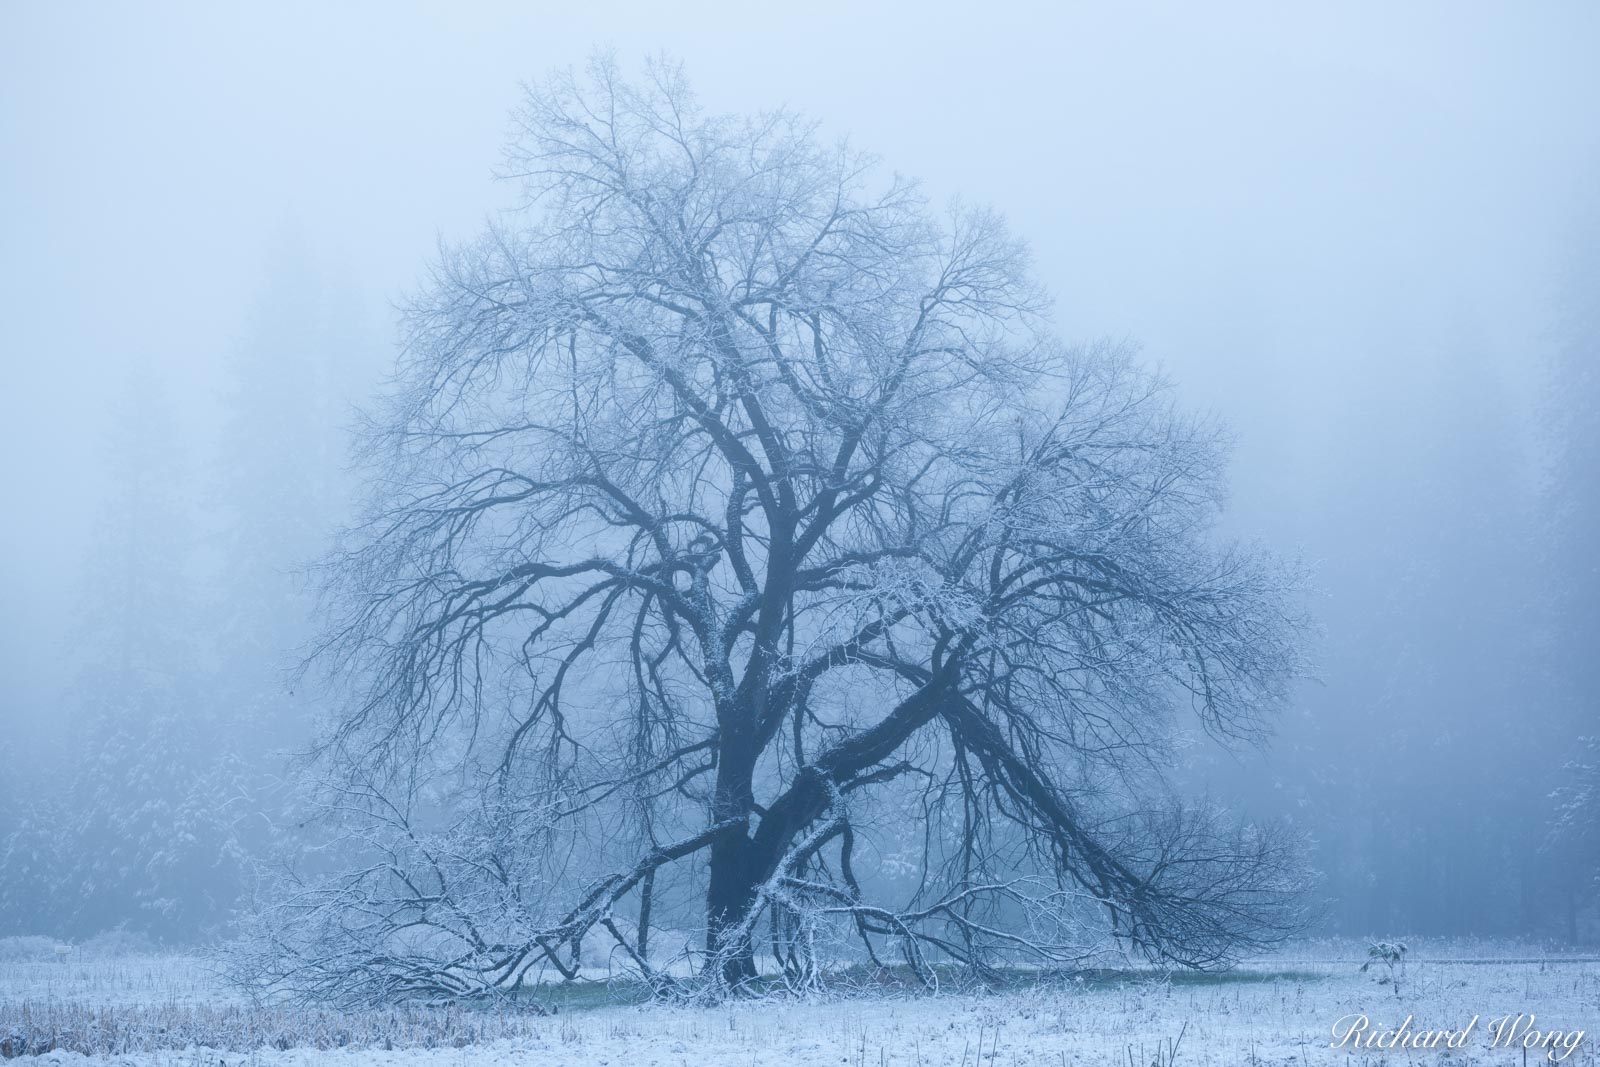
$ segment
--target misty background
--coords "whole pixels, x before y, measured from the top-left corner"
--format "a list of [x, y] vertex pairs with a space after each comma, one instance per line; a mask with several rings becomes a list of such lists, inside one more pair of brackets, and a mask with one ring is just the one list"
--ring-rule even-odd
[[1269, 750], [1226, 755], [1197, 740], [1187, 779], [1255, 816], [1288, 815], [1314, 836], [1323, 930], [1354, 934], [1467, 934], [1595, 939], [1594, 839], [1553, 836], [1557, 792], [1600, 715], [1600, 478], [1600, 69], [1600, 8], [1552, 3], [1521, 8], [1457, 5], [1096, 9], [814, 5], [769, 14], [738, 7], [377, 6], [9, 5], [0, 16], [0, 312], [4, 318], [4, 514], [0, 532], [0, 932], [78, 938], [120, 926], [175, 943], [224, 933], [252, 864], [296, 827], [284, 757], [314, 736], [322, 693], [288, 684], [316, 601], [305, 566], [327, 550], [360, 493], [349, 431], [393, 360], [393, 303], [421, 278], [438, 240], [468, 236], [513, 193], [492, 179], [519, 84], [613, 46], [627, 65], [661, 49], [682, 60], [709, 111], [750, 111], [788, 103], [945, 197], [993, 204], [1030, 244], [1065, 338], [1132, 337], [1175, 379], [1186, 406], [1219, 412], [1236, 431], [1229, 527], [1315, 564], [1318, 682], [1304, 686]]

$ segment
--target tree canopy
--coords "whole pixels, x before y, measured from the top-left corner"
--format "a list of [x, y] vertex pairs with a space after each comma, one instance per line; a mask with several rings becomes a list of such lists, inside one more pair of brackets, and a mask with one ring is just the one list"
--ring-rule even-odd
[[504, 170], [526, 195], [475, 242], [446, 249], [409, 308], [395, 389], [372, 423], [373, 510], [330, 567], [331, 622], [323, 656], [355, 694], [329, 743], [325, 765], [371, 862], [300, 885], [276, 941], [279, 979], [304, 990], [463, 994], [512, 987], [548, 967], [571, 974], [591, 932], [652, 981], [668, 983], [650, 926], [701, 930], [695, 969], [723, 988], [751, 983], [767, 950], [790, 979], [815, 979], [818, 931], [840, 930], [874, 960], [894, 950], [927, 982], [937, 961], [1069, 960], [1106, 932], [1157, 958], [1206, 967], [1283, 935], [1296, 921], [1294, 840], [1173, 798], [1161, 779], [1181, 716], [1226, 739], [1257, 740], [1301, 667], [1294, 570], [1260, 549], [1217, 537], [1227, 435], [1215, 421], [1183, 414], [1165, 383], [1119, 345], [1068, 346], [1055, 338], [1023, 246], [990, 211], [931, 208], [915, 188], [786, 111], [734, 118], [703, 113], [676, 69], [657, 64], [635, 85], [604, 61], [529, 91]]

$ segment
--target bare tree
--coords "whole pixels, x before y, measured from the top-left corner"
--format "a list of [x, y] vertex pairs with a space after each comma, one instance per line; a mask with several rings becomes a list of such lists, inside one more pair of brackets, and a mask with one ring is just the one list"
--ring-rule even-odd
[[1565, 934], [1571, 944], [1593, 935], [1593, 926], [1586, 930], [1580, 923], [1580, 912], [1589, 909], [1600, 895], [1600, 737], [1589, 736], [1577, 738], [1576, 753], [1565, 765], [1564, 781], [1551, 795], [1554, 808], [1544, 848], [1555, 860], [1555, 883], [1566, 893]]
[[[515, 985], [539, 968], [575, 975], [579, 945], [592, 933], [662, 984], [649, 935], [657, 900], [701, 900], [699, 971], [724, 989], [751, 981], [763, 937], [790, 975], [816, 973], [807, 938], [822, 924], [843, 925], [875, 960], [891, 944], [930, 982], [933, 960], [1065, 959], [1086, 900], [1128, 944], [1170, 962], [1214, 966], [1293, 924], [1293, 843], [1279, 831], [1234, 827], [1216, 812], [1172, 806], [1159, 783], [1176, 714], [1191, 713], [1218, 737], [1255, 739], [1299, 667], [1292, 573], [1261, 552], [1214, 539], [1225, 440], [1219, 426], [1175, 412], [1166, 386], [1113, 345], [1069, 349], [1050, 337], [1022, 247], [985, 211], [931, 212], [910, 183], [875, 179], [872, 163], [784, 112], [736, 119], [703, 115], [676, 71], [657, 64], [637, 87], [599, 61], [585, 81], [566, 76], [528, 95], [508, 162], [526, 200], [473, 244], [447, 251], [414, 303], [392, 404], [373, 426], [379, 484], [374, 513], [333, 567], [334, 623], [324, 656], [360, 693], [329, 746], [347, 800], [387, 833], [362, 871], [302, 892], [296, 913], [350, 941], [376, 989], [454, 995]], [[858, 856], [868, 833], [921, 840], [910, 902], [875, 900]], [[495, 834], [418, 828], [447, 785], [487, 804]], [[428, 932], [432, 966], [393, 948], [400, 934]], [[295, 974], [327, 975], [341, 968], [296, 949]]]

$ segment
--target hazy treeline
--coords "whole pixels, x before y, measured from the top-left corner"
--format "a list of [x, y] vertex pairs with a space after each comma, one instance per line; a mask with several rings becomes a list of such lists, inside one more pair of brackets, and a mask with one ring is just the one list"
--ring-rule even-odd
[[351, 380], [372, 375], [371, 342], [351, 328], [348, 309], [327, 294], [340, 291], [302, 263], [286, 264], [225, 357], [230, 379], [215, 403], [216, 432], [197, 440], [172, 383], [132, 373], [98, 431], [112, 491], [100, 501], [92, 556], [84, 563], [80, 588], [61, 590], [75, 604], [73, 629], [59, 668], [70, 673], [66, 708], [31, 710], [36, 737], [0, 780], [0, 924], [5, 932], [80, 937], [119, 926], [180, 942], [224, 932], [258, 859], [267, 858], [293, 811], [284, 775], [290, 755], [314, 737], [314, 702], [290, 687], [313, 630], [314, 588], [306, 566], [326, 550], [332, 532], [347, 514]]
[[[1600, 520], [1600, 425], [1594, 363], [1600, 352], [1596, 261], [1576, 258], [1565, 298], [1553, 304], [1547, 349], [1518, 362], [1540, 382], [1531, 420], [1506, 401], [1505, 362], [1467, 337], [1435, 361], [1427, 411], [1391, 412], [1363, 405], [1364, 388], [1327, 402], [1350, 426], [1348, 448], [1366, 451], [1356, 469], [1401, 468], [1377, 480], [1324, 486], [1307, 521], [1336, 528], [1341, 544], [1320, 559], [1311, 609], [1324, 626], [1318, 683], [1306, 686], [1271, 747], [1259, 757], [1201, 759], [1196, 775], [1255, 815], [1285, 814], [1314, 837], [1326, 929], [1342, 932], [1492, 933], [1593, 939], [1597, 842], [1592, 815], [1559, 817], [1596, 719], [1600, 585], [1592, 534]], [[134, 377], [103, 424], [104, 456], [114, 474], [82, 588], [62, 592], [81, 606], [71, 649], [73, 707], [43, 716], [45, 741], [0, 778], [0, 920], [5, 932], [79, 937], [120, 925], [176, 941], [224, 933], [255, 861], [269, 856], [293, 820], [285, 757], [315, 736], [314, 700], [290, 690], [290, 671], [311, 634], [314, 574], [307, 571], [351, 511], [347, 398], [376, 387], [384, 340], [343, 322], [340, 303], [291, 265], [226, 358], [232, 374], [217, 440], [184, 440], [165, 382]]]
[[[1544, 348], [1506, 359], [1463, 331], [1459, 344], [1435, 353], [1432, 373], [1406, 397], [1425, 406], [1386, 410], [1381, 384], [1370, 407], [1356, 397], [1328, 399], [1347, 431], [1342, 446], [1356, 453], [1348, 483], [1321, 485], [1315, 510], [1299, 522], [1323, 530], [1318, 613], [1325, 627], [1321, 684], [1308, 686], [1257, 773], [1231, 774], [1250, 804], [1285, 811], [1315, 835], [1327, 927], [1349, 933], [1540, 935], [1594, 941], [1600, 849], [1592, 806], [1586, 819], [1556, 815], [1583, 776], [1584, 738], [1600, 731], [1600, 568], [1594, 552], [1600, 502], [1600, 396], [1594, 365], [1600, 353], [1599, 272], [1588, 241], [1578, 245], [1564, 294], [1551, 303]], [[1532, 405], [1517, 405], [1518, 382], [1506, 368], [1538, 384]], [[1389, 353], [1396, 377], [1417, 366], [1416, 352]]]

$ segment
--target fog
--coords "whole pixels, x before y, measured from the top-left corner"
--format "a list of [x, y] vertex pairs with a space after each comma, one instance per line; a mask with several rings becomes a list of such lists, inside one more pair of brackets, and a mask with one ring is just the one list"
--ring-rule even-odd
[[[0, 285], [5, 373], [0, 836], [10, 835], [0, 933], [82, 937], [119, 924], [174, 941], [226, 933], [244, 849], [277, 847], [294, 819], [275, 778], [342, 699], [291, 673], [315, 632], [312, 565], [354, 514], [370, 475], [351, 460], [353, 428], [394, 367], [397, 302], [423, 283], [440, 242], [471, 238], [517, 191], [494, 178], [521, 86], [610, 48], [629, 71], [657, 52], [680, 60], [707, 111], [745, 113], [789, 105], [944, 199], [992, 205], [1028, 244], [1063, 337], [1132, 339], [1174, 382], [1182, 405], [1222, 417], [1234, 433], [1225, 530], [1308, 561], [1314, 676], [1299, 684], [1268, 745], [1225, 752], [1197, 734], [1180, 777], [1253, 818], [1287, 817], [1311, 836], [1318, 931], [1596, 938], [1595, 838], [1555, 834], [1561, 791], [1600, 701], [1600, 573], [1594, 559], [1600, 437], [1594, 357], [1600, 355], [1600, 11], [1590, 4], [1153, 7], [706, 6], [481, 4], [467, 5], [13, 5], [0, 18]], [[162, 821], [171, 780], [200, 780], [224, 754], [258, 784], [230, 793], [231, 873], [219, 873], [218, 843]], [[120, 892], [105, 870], [143, 869], [139, 890]], [[95, 823], [100, 810], [147, 812], [136, 824]], [[66, 888], [44, 900], [41, 866]]]

